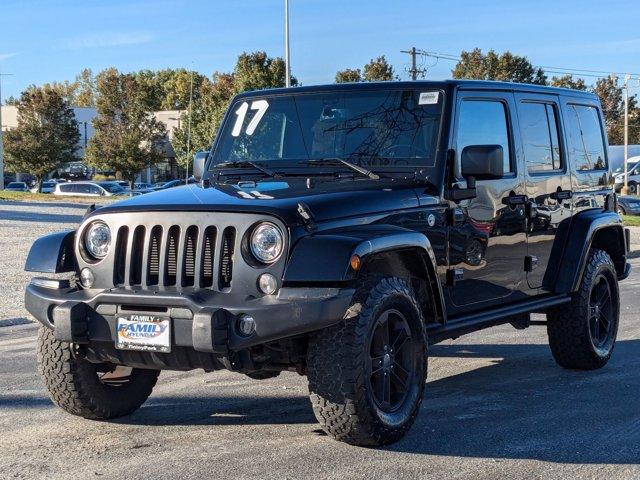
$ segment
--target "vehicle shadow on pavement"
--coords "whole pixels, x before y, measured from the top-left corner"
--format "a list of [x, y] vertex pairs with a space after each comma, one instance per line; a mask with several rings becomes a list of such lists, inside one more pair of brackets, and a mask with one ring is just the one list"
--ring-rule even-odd
[[114, 420], [114, 422], [131, 425], [159, 425], [163, 426], [172, 425], [251, 425], [292, 424], [315, 424], [315, 420], [308, 397], [304, 396], [273, 396], [263, 397], [215, 396], [205, 397], [183, 396], [172, 396], [152, 397], [145, 403], [141, 409], [129, 416]]
[[432, 347], [431, 356], [439, 363], [448, 362], [447, 357], [470, 361], [470, 368], [477, 359], [495, 359], [491, 365], [473, 369], [463, 373], [428, 382], [424, 402], [416, 423], [403, 440], [389, 448], [390, 450], [435, 455], [504, 459], [527, 459], [566, 463], [607, 463], [638, 464], [640, 460], [640, 340], [618, 341], [611, 361], [603, 369], [589, 372], [564, 370], [555, 364], [548, 345], [471, 345], [467, 344], [439, 345]]
[[38, 212], [24, 211], [0, 210], [0, 220], [7, 220], [25, 222], [48, 223], [79, 223], [82, 219], [82, 215], [51, 214]]

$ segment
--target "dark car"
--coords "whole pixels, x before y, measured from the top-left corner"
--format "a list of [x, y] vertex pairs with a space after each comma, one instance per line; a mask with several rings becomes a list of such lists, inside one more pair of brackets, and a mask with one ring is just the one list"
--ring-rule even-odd
[[154, 192], [88, 211], [76, 231], [50, 235], [35, 241], [26, 264], [27, 271], [71, 274], [75, 282], [44, 276], [34, 278], [26, 289], [26, 307], [42, 324], [38, 339], [39, 370], [55, 404], [74, 415], [103, 420], [126, 415], [140, 407], [150, 394], [161, 370], [228, 369], [260, 381], [290, 370], [307, 376], [313, 410], [324, 431], [339, 440], [358, 445], [381, 446], [402, 438], [418, 415], [427, 376], [428, 345], [503, 323], [526, 329], [532, 312], [545, 314], [551, 353], [561, 367], [584, 370], [600, 369], [609, 361], [616, 339], [620, 311], [618, 283], [629, 275], [628, 238], [618, 213], [608, 158], [602, 108], [592, 93], [522, 84], [464, 81], [436, 82], [394, 82], [303, 87], [242, 93], [233, 100], [209, 155], [194, 158], [194, 183]]
[[5, 188], [5, 190], [10, 191], [23, 192], [27, 192], [30, 190], [29, 189], [28, 185], [24, 182], [10, 182]]
[[624, 215], [640, 215], [640, 197], [632, 196], [618, 196], [617, 201], [617, 210], [619, 214]]

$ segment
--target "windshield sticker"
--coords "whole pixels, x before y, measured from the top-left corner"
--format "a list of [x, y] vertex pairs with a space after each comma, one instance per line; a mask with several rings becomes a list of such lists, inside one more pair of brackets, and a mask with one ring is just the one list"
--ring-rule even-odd
[[419, 97], [419, 101], [418, 104], [420, 105], [437, 104], [439, 99], [439, 92], [421, 92]]
[[[247, 126], [246, 133], [249, 137], [254, 133], [269, 106], [268, 100], [256, 100], [251, 103], [251, 110], [256, 110], [255, 114]], [[235, 112], [237, 117], [232, 130], [231, 135], [234, 137], [238, 137], [241, 132], [249, 106], [248, 102], [243, 102]]]

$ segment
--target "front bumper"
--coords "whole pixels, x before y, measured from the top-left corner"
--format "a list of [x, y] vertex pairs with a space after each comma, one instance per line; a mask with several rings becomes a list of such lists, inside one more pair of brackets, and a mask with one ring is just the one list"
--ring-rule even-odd
[[[53, 329], [58, 340], [83, 344], [116, 341], [116, 323], [118, 315], [137, 313], [169, 316], [172, 322], [172, 346], [190, 348], [197, 351], [223, 355], [256, 345], [321, 329], [336, 323], [342, 319], [351, 302], [354, 290], [347, 288], [282, 288], [277, 295], [257, 298], [202, 290], [198, 291], [114, 289], [106, 290], [85, 290], [54, 282], [48, 285], [41, 279], [35, 279], [26, 287], [25, 304], [28, 311], [46, 327]], [[241, 335], [236, 329], [237, 317], [242, 314], [251, 315], [255, 321], [255, 332], [249, 336]], [[49, 288], [57, 284], [59, 288]]]

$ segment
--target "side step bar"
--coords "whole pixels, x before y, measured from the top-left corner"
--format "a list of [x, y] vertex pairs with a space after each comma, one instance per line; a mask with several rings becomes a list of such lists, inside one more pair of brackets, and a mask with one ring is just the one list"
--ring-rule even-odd
[[436, 324], [432, 324], [427, 327], [427, 332], [429, 339], [429, 343], [436, 343], [446, 339], [451, 339], [483, 329], [502, 324], [507, 323], [515, 316], [520, 314], [532, 312], [540, 312], [552, 307], [567, 303], [571, 301], [571, 297], [567, 294], [560, 294], [508, 305], [492, 309], [451, 318], [445, 325]]

